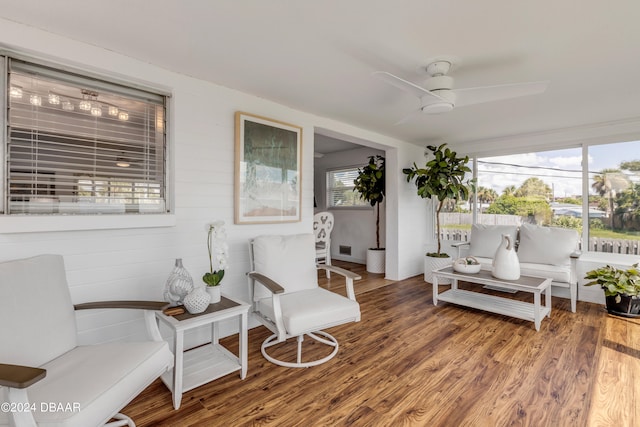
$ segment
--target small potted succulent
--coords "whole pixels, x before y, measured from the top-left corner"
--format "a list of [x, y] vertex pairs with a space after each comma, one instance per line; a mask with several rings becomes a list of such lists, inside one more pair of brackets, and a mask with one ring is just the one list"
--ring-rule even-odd
[[637, 262], [627, 269], [621, 269], [609, 265], [587, 272], [584, 279], [592, 280], [584, 285], [586, 286], [599, 285], [603, 290], [605, 295], [607, 311], [612, 314], [628, 317], [640, 317], [640, 273]]

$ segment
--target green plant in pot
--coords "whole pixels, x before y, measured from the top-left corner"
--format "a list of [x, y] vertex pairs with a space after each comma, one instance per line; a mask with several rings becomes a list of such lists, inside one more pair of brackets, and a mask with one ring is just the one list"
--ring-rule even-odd
[[607, 265], [603, 267], [586, 272], [585, 279], [592, 280], [584, 285], [586, 286], [598, 285], [603, 289], [605, 296], [607, 309], [609, 313], [615, 314], [627, 317], [640, 317], [640, 273], [637, 263], [632, 265], [630, 269], [622, 269]]
[[[463, 200], [468, 199], [470, 192], [475, 191], [475, 181], [471, 179], [465, 179], [467, 173], [472, 171], [467, 165], [469, 161], [469, 156], [458, 157], [457, 153], [446, 147], [447, 143], [439, 146], [427, 146], [425, 152], [429, 157], [425, 167], [420, 168], [414, 163], [412, 167], [403, 169], [408, 182], [414, 182], [416, 186], [418, 195], [423, 198], [432, 198], [436, 200], [436, 217], [437, 251], [432, 253], [426, 253], [427, 257], [448, 259], [449, 255], [442, 251], [441, 236], [440, 213], [447, 199]], [[431, 281], [430, 270], [425, 269], [425, 280]], [[445, 265], [450, 262], [447, 260], [437, 265]]]
[[367, 256], [367, 271], [375, 273], [384, 273], [385, 249], [380, 246], [380, 205], [383, 201], [385, 196], [385, 158], [379, 155], [369, 156], [369, 161], [367, 165], [358, 169], [358, 175], [354, 181], [354, 191], [358, 192], [360, 197], [376, 209], [376, 247], [368, 249]]

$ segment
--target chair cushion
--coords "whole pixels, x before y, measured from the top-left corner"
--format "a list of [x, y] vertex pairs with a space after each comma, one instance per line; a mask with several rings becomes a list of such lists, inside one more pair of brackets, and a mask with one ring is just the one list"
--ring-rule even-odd
[[[317, 288], [288, 293], [280, 297], [280, 301], [283, 315], [283, 320], [287, 333], [293, 337], [310, 331], [317, 331], [350, 321], [356, 321], [360, 319], [360, 308], [357, 302], [322, 288]], [[259, 311], [272, 319], [275, 319], [272, 303], [272, 298], [264, 298], [257, 302]]]
[[[113, 414], [115, 410], [123, 407], [171, 366], [173, 357], [166, 342], [121, 342], [77, 347], [40, 367], [48, 370], [45, 378], [28, 388], [29, 401], [37, 407], [34, 416], [39, 427], [68, 426], [84, 427], [104, 424]], [[51, 411], [40, 411], [42, 403], [46, 406], [49, 402], [78, 408], [82, 411], [65, 410]], [[0, 424], [6, 421], [0, 413]]]
[[556, 227], [544, 227], [526, 224], [523, 224], [520, 229], [520, 241], [518, 251], [518, 256], [521, 263], [528, 263], [547, 264], [559, 266], [571, 264], [570, 254], [576, 250], [579, 236], [576, 230]]
[[0, 263], [0, 299], [2, 306], [0, 314], [0, 360], [4, 363], [33, 366], [39, 366], [71, 350], [77, 345], [76, 320], [67, 282], [63, 258], [59, 255], [41, 255], [35, 257], [4, 262]]
[[[294, 292], [307, 289], [318, 288], [317, 275], [315, 239], [313, 234], [298, 234], [296, 235], [268, 235], [256, 237], [253, 241], [253, 248], [254, 270], [272, 279], [285, 289], [285, 293]], [[270, 296], [270, 292], [260, 284], [255, 290], [254, 301]]]
[[476, 257], [480, 257], [493, 258], [497, 249], [502, 241], [502, 234], [508, 234], [511, 238], [511, 242], [516, 242], [518, 226], [502, 225], [494, 225], [474, 224], [472, 227], [469, 250], [468, 255]]

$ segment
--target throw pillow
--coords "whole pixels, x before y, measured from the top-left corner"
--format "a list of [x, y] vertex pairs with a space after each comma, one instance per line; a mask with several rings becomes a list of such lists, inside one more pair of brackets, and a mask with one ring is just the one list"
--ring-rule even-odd
[[524, 224], [520, 227], [520, 241], [518, 251], [518, 256], [521, 263], [531, 263], [557, 265], [558, 266], [570, 264], [570, 254], [576, 250], [579, 237], [577, 230], [554, 227], [546, 227]]
[[470, 239], [470, 245], [468, 254], [471, 256], [489, 258], [493, 258], [502, 241], [502, 234], [509, 234], [512, 243], [515, 243], [517, 235], [517, 226], [497, 225], [493, 225], [473, 224]]

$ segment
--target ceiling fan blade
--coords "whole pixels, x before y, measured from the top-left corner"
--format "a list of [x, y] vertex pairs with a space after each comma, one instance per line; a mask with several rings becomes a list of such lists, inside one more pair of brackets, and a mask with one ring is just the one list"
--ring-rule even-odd
[[533, 95], [543, 93], [549, 85], [549, 81], [533, 82], [501, 85], [460, 89], [453, 89], [456, 99], [455, 106], [459, 107], [482, 103], [502, 100], [525, 96]]
[[372, 73], [372, 75], [394, 86], [419, 98], [422, 98], [426, 96], [432, 97], [436, 100], [445, 101], [439, 96], [434, 94], [428, 90], [387, 72], [381, 71], [377, 71]]
[[393, 124], [395, 126], [401, 125], [408, 122], [412, 120], [418, 116], [422, 114], [420, 110], [417, 110], [402, 118]]

